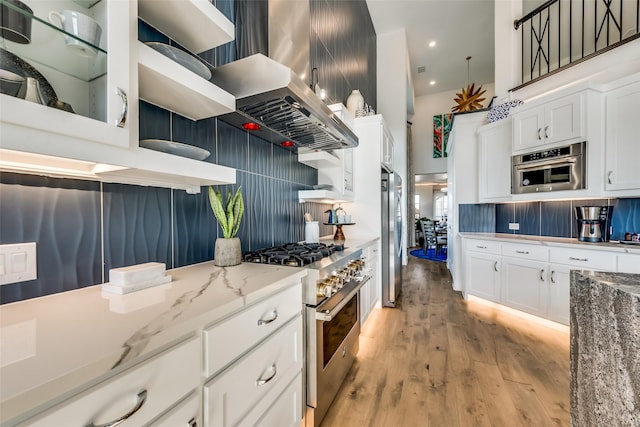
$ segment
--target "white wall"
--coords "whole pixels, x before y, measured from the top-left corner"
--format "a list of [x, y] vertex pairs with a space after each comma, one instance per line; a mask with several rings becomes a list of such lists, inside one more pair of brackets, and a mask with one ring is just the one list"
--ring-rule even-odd
[[[403, 184], [403, 217], [406, 218], [407, 194], [406, 188], [407, 178], [407, 165], [406, 161], [407, 151], [407, 132], [406, 125], [408, 118], [407, 109], [410, 104], [408, 95], [410, 91], [407, 81], [408, 71], [408, 55], [407, 42], [405, 29], [377, 35], [377, 96], [378, 112], [382, 114], [394, 139], [394, 152], [393, 169], [401, 176]], [[405, 220], [403, 231], [403, 248], [407, 248], [407, 225]], [[408, 263], [407, 251], [403, 250], [403, 265]]]
[[[452, 107], [456, 105], [453, 100], [458, 92], [462, 89], [462, 85], [461, 88], [456, 90], [416, 97], [415, 110], [415, 114], [413, 118], [412, 134], [413, 144], [413, 165], [415, 174], [443, 173], [447, 172], [447, 162], [446, 158], [433, 158], [433, 116], [439, 114], [450, 112]], [[485, 99], [483, 106], [487, 107], [494, 94], [494, 83], [482, 84], [482, 87], [487, 91], [483, 96]]]
[[415, 185], [415, 194], [420, 196], [420, 204], [419, 208], [420, 212], [420, 217], [426, 217], [432, 219], [434, 218], [433, 190], [433, 185]]

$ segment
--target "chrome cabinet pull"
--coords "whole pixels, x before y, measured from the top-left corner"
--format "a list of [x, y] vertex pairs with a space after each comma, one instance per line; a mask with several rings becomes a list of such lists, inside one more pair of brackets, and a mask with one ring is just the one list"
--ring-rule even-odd
[[587, 262], [588, 260], [588, 258], [583, 258], [569, 257], [570, 260], [578, 261], [583, 262]]
[[529, 252], [530, 251], [526, 251], [516, 250], [516, 253], [523, 254], [527, 254], [528, 256]]
[[539, 140], [543, 139], [541, 137], [541, 128], [538, 128], [537, 133], [537, 139]]
[[115, 427], [119, 425], [128, 419], [141, 409], [141, 408], [146, 401], [147, 395], [147, 391], [146, 389], [137, 394], [137, 402], [135, 406], [127, 413], [121, 417], [108, 423], [97, 425], [92, 422], [86, 425], [86, 427]]
[[547, 140], [549, 138], [548, 134], [548, 130], [549, 126], [547, 126], [549, 125], [545, 126], [544, 131], [544, 135]]
[[343, 347], [342, 354], [343, 359], [346, 355], [346, 347]]
[[494, 271], [497, 272], [498, 272], [498, 267], [497, 269], [498, 261], [495, 261], [494, 264]]
[[276, 376], [277, 372], [277, 368], [275, 362], [271, 367], [272, 371], [273, 369], [273, 374], [267, 378], [265, 379], [261, 379], [261, 378], [256, 381], [257, 386], [261, 386], [266, 384], [270, 381]]
[[193, 419], [189, 420], [188, 425], [190, 427], [198, 427], [197, 422], [195, 419], [196, 418], [191, 418]]
[[121, 97], [122, 103], [122, 108], [119, 119], [116, 121], [116, 125], [122, 129], [125, 125], [127, 120], [128, 112], [128, 98], [126, 92], [120, 88], [116, 88], [116, 93]]
[[262, 319], [258, 320], [258, 326], [266, 325], [274, 321], [278, 318], [278, 312], [275, 310], [273, 310], [272, 313], [272, 317], [269, 319]]
[[540, 271], [540, 281], [544, 282], [545, 281], [544, 279], [544, 275], [545, 271], [546, 270], [542, 269]]
[[556, 272], [552, 270], [551, 272], [550, 279], [551, 283], [555, 284], [556, 282], [555, 278], [554, 280], [554, 275]]
[[608, 171], [607, 176], [608, 184], [612, 184], [613, 182], [612, 175], [613, 177], [613, 171]]

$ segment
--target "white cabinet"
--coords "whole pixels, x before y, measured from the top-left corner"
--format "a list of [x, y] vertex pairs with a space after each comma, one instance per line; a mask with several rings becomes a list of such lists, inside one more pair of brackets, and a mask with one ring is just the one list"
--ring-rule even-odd
[[[605, 189], [613, 195], [619, 195], [620, 190], [635, 190], [636, 197], [640, 188], [640, 170], [639, 166], [640, 152], [640, 144], [638, 140], [640, 133], [640, 120], [638, 120], [638, 105], [640, 105], [640, 80], [606, 93], [606, 131], [605, 148], [606, 176]], [[635, 78], [640, 79], [640, 75]]]
[[164, 415], [150, 423], [148, 427], [195, 427], [202, 426], [201, 408], [199, 396], [198, 394], [194, 392], [190, 396], [174, 406]]
[[32, 418], [19, 426], [69, 426], [106, 425], [122, 418], [121, 426], [138, 426], [143, 425], [172, 406], [200, 384], [200, 357], [201, 343], [200, 339], [192, 339], [125, 371], [121, 374], [72, 398], [39, 416]]
[[315, 190], [302, 190], [297, 193], [301, 202], [308, 201], [319, 201], [324, 203], [345, 202], [352, 201], [354, 196], [354, 166], [352, 149], [342, 149], [331, 152], [310, 150], [310, 151], [301, 150], [298, 154], [298, 162], [305, 164], [318, 170], [318, 184], [327, 186], [327, 188]]
[[545, 144], [552, 144], [560, 142], [577, 142], [585, 138], [585, 125], [584, 121], [585, 105], [585, 96], [581, 93], [577, 93], [544, 104], [536, 107], [528, 108], [526, 103], [513, 111], [513, 152], [538, 147]]
[[[246, 352], [256, 344], [270, 335], [291, 319], [301, 315], [302, 298], [300, 287], [294, 286], [269, 298], [234, 316], [205, 329], [203, 333], [204, 341], [204, 372], [206, 377], [212, 376]], [[242, 330], [242, 334], [237, 333]]]
[[617, 257], [617, 269], [616, 271], [624, 273], [636, 274], [640, 274], [640, 252], [635, 254], [619, 254]]
[[547, 312], [549, 293], [547, 282], [547, 265], [546, 263], [524, 259], [505, 257], [502, 260], [503, 271], [502, 280], [502, 303], [507, 306], [538, 316], [545, 317]]
[[394, 143], [393, 138], [390, 132], [386, 126], [383, 126], [381, 130], [381, 152], [382, 154], [381, 163], [385, 166], [391, 170], [393, 170], [394, 148]]
[[549, 293], [548, 318], [553, 321], [567, 325], [570, 323], [570, 271], [573, 267], [557, 264], [550, 264], [549, 269], [549, 275], [548, 279]]
[[363, 259], [365, 259], [366, 265], [366, 274], [370, 276], [369, 280], [360, 290], [360, 317], [361, 325], [364, 325], [370, 314], [373, 309], [380, 304], [380, 298], [381, 288], [378, 271], [379, 263], [379, 241], [378, 241], [367, 247], [363, 248]]
[[478, 169], [478, 192], [480, 202], [503, 201], [511, 198], [511, 162], [512, 140], [512, 118], [510, 117], [497, 122], [478, 128], [479, 144]]
[[[47, 2], [32, 2], [34, 11], [32, 43], [24, 45], [4, 40], [2, 56], [13, 62], [14, 54], [36, 67], [37, 71], [27, 67], [15, 68], [16, 73], [36, 76], [46, 103], [56, 98], [71, 105], [75, 113], [20, 99], [9, 93], [0, 94], [1, 123], [3, 130], [0, 165], [3, 170], [59, 176], [185, 189], [190, 192], [199, 192], [202, 185], [235, 183], [235, 170], [210, 163], [138, 148], [138, 98], [148, 99], [157, 105], [192, 118], [200, 118], [235, 110], [235, 98], [137, 41], [138, 2], [114, 0], [81, 1], [61, 0], [56, 7], [78, 11], [95, 19], [101, 27], [103, 35], [99, 46], [85, 47], [85, 52], [96, 52], [86, 56], [78, 55], [78, 50], [65, 47], [65, 36], [53, 26], [44, 25], [38, 20], [46, 21], [52, 5]], [[181, 43], [188, 48], [207, 50], [232, 39], [233, 25], [211, 3], [200, 0], [177, 2], [158, 2], [140, 0], [140, 14], [159, 29], [177, 37], [189, 34]], [[230, 33], [229, 37], [214, 37], [219, 31]], [[155, 15], [170, 17], [162, 20]], [[195, 27], [193, 22], [206, 25]]]
[[500, 247], [500, 243], [492, 241], [465, 239], [464, 245], [465, 255], [464, 266], [465, 264], [465, 279], [466, 277], [465, 289], [467, 293], [495, 302], [500, 302], [501, 298], [500, 293], [500, 274], [501, 268]]
[[[251, 425], [251, 423], [245, 423], [244, 419], [251, 419], [267, 411], [283, 389], [295, 378], [299, 379], [302, 368], [302, 316], [298, 316], [252, 350], [244, 357], [207, 383], [204, 388], [204, 424], [209, 427], [244, 425]], [[297, 410], [301, 412], [302, 400], [296, 402]], [[303, 389], [300, 381], [295, 386], [299, 392]], [[225, 346], [226, 342], [218, 342], [219, 347]]]

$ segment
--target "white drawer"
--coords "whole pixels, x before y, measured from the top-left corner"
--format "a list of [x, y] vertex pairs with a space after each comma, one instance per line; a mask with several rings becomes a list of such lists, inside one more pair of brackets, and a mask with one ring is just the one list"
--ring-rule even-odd
[[577, 248], [550, 248], [550, 260], [552, 263], [568, 265], [588, 270], [607, 271], [616, 271], [616, 254], [612, 253], [608, 253], [601, 250], [588, 250]]
[[640, 274], [640, 255], [628, 254], [618, 254], [618, 260], [617, 271], [623, 273]]
[[302, 310], [302, 290], [300, 286], [292, 286], [286, 290], [270, 297], [263, 301], [234, 316], [212, 326], [204, 330], [204, 346], [205, 350], [204, 361], [205, 376], [210, 377], [235, 360], [259, 342], [296, 315], [300, 315]]
[[200, 359], [201, 343], [199, 339], [192, 339], [128, 370], [119, 375], [72, 398], [42, 415], [28, 421], [22, 426], [56, 426], [81, 427], [93, 424], [98, 425], [107, 424], [131, 412], [142, 400], [141, 393], [146, 392], [146, 398], [140, 407], [123, 422], [117, 425], [121, 427], [139, 427], [166, 410], [198, 386], [200, 379]]
[[497, 241], [487, 240], [466, 239], [466, 247], [468, 251], [480, 252], [485, 253], [495, 254], [499, 255], [501, 243]]
[[273, 396], [281, 381], [289, 381], [302, 371], [302, 315], [293, 320], [233, 365], [205, 385], [204, 390], [204, 425], [211, 427], [228, 427], [238, 425], [266, 396]]
[[537, 245], [518, 244], [506, 243], [502, 245], [502, 255], [505, 256], [547, 262], [549, 255], [549, 249], [545, 247]]
[[[263, 427], [268, 427], [272, 426], [283, 427], [299, 427], [302, 420], [302, 374], [300, 373], [287, 385], [284, 380], [281, 385], [284, 389], [274, 402], [266, 401], [262, 405], [258, 405], [242, 422], [242, 426]], [[279, 390], [273, 393], [279, 393]]]
[[188, 427], [201, 426], [200, 405], [200, 400], [198, 394], [194, 392], [186, 399], [178, 404], [167, 413], [158, 419], [151, 423], [148, 427]]

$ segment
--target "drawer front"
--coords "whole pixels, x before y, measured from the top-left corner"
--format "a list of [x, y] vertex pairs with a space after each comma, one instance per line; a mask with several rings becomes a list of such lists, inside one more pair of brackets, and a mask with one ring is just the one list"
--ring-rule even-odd
[[[283, 427], [296, 427], [300, 426], [302, 419], [302, 375], [300, 372], [287, 386], [283, 380], [284, 391], [280, 394], [274, 402], [267, 402], [263, 405], [266, 409], [258, 407], [243, 420], [242, 424], [247, 426], [260, 427], [272, 426]], [[274, 394], [280, 392], [274, 390]]]
[[549, 256], [549, 249], [545, 247], [535, 245], [517, 244], [506, 243], [502, 245], [502, 255], [517, 258], [528, 259], [538, 261], [547, 261]]
[[300, 286], [293, 286], [271, 297], [228, 319], [214, 325], [204, 331], [205, 363], [204, 369], [206, 377], [210, 377], [235, 360], [257, 343], [275, 331], [293, 317], [301, 315], [302, 307], [302, 291]]
[[228, 427], [238, 425], [264, 399], [274, 395], [281, 381], [286, 383], [302, 371], [302, 317], [300, 316], [286, 325], [271, 337], [254, 349], [244, 357], [204, 386], [204, 425], [211, 427]]
[[636, 274], [640, 274], [640, 255], [626, 254], [619, 254], [618, 257], [618, 265], [617, 272]]
[[553, 263], [568, 265], [581, 269], [605, 271], [616, 271], [616, 254], [607, 252], [568, 248], [551, 248], [550, 253], [550, 261]]
[[149, 427], [191, 427], [202, 426], [200, 411], [200, 401], [197, 393], [193, 393], [190, 397], [181, 402], [164, 415], [150, 424]]
[[[143, 425], [170, 407], [199, 385], [200, 377], [200, 339], [193, 339], [126, 371], [118, 376], [75, 397], [37, 418], [27, 421], [23, 426], [55, 426], [82, 427], [93, 424], [97, 425], [108, 424], [122, 417], [126, 414], [132, 414], [118, 426], [123, 427], [129, 426], [134, 427]], [[146, 398], [142, 397], [146, 390]]]
[[497, 241], [485, 240], [466, 239], [466, 250], [470, 251], [494, 254], [499, 255], [500, 251], [501, 243]]

